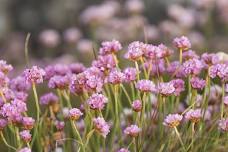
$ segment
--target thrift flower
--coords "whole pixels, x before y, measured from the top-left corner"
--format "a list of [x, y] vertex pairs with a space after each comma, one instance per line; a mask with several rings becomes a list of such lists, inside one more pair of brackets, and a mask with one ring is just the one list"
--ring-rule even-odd
[[195, 89], [200, 89], [201, 90], [205, 87], [206, 83], [206, 81], [202, 79], [201, 79], [198, 77], [194, 77], [192, 78], [191, 78], [190, 82], [192, 87]]
[[55, 121], [55, 125], [57, 129], [57, 130], [62, 131], [63, 130], [65, 125], [64, 121]]
[[166, 117], [163, 123], [165, 126], [169, 126], [171, 128], [177, 127], [180, 123], [183, 117], [182, 115], [176, 114], [170, 114], [167, 116]]
[[45, 72], [42, 68], [35, 66], [34, 65], [31, 69], [27, 69], [24, 71], [24, 75], [27, 82], [32, 83], [36, 83], [38, 84], [43, 82], [43, 77], [44, 77], [46, 73]]
[[105, 55], [109, 54], [116, 53], [122, 49], [122, 47], [119, 41], [115, 40], [111, 40], [113, 41], [108, 41], [102, 42], [101, 46], [102, 45], [102, 47], [100, 49], [99, 54], [101, 55]]
[[21, 149], [17, 152], [31, 152], [31, 149], [27, 147]]
[[186, 75], [198, 75], [201, 71], [203, 67], [203, 65], [201, 61], [197, 59], [193, 58], [195, 59], [192, 59], [188, 60], [183, 63], [183, 70]]
[[125, 148], [122, 148], [117, 151], [118, 152], [131, 152], [129, 150]]
[[101, 94], [96, 93], [89, 97], [88, 101], [87, 99], [87, 103], [88, 103], [90, 108], [96, 110], [102, 110], [104, 107], [107, 102], [108, 104], [108, 98]]
[[101, 134], [105, 139], [107, 135], [110, 131], [110, 126], [106, 123], [108, 122], [105, 122], [104, 118], [100, 117], [96, 117], [98, 118], [94, 118], [93, 121], [96, 131]]
[[175, 92], [175, 88], [172, 82], [168, 82], [164, 83], [159, 83], [158, 86], [158, 92], [164, 96], [168, 96], [173, 94]]
[[24, 130], [19, 133], [19, 134], [22, 140], [26, 142], [30, 142], [31, 138], [31, 135], [29, 130]]
[[107, 78], [109, 83], [114, 84], [120, 84], [124, 79], [124, 75], [121, 71], [117, 69], [113, 69], [109, 74], [108, 78]]
[[80, 110], [76, 108], [73, 108], [69, 110], [68, 117], [72, 120], [78, 120], [83, 114]]
[[197, 110], [190, 109], [187, 113], [186, 111], [185, 117], [186, 119], [192, 121], [194, 123], [195, 123], [199, 122], [202, 116], [201, 113], [201, 109], [195, 109]]
[[5, 119], [0, 118], [0, 131], [1, 131], [8, 125], [8, 121]]
[[40, 97], [40, 104], [43, 105], [50, 105], [54, 104], [58, 102], [58, 98], [55, 94], [51, 93], [48, 93], [44, 94], [44, 95]]
[[219, 120], [219, 125], [218, 123], [219, 129], [220, 129], [225, 132], [227, 132], [228, 130], [228, 119], [226, 118], [227, 119], [223, 119]]
[[178, 49], [187, 50], [190, 48], [191, 48], [191, 44], [188, 38], [184, 36], [180, 37], [178, 37], [173, 40], [173, 42], [174, 46], [178, 48]]
[[228, 95], [226, 96], [225, 96], [223, 100], [225, 105], [228, 106]]
[[34, 126], [35, 120], [31, 117], [23, 117], [22, 120], [22, 124], [24, 129], [29, 130], [31, 130]]
[[126, 58], [130, 60], [136, 61], [143, 56], [144, 52], [144, 50], [145, 44], [141, 42], [137, 41], [132, 42], [131, 45], [130, 43], [128, 47], [128, 51], [125, 55], [125, 59]]
[[136, 125], [132, 125], [128, 127], [124, 130], [124, 132], [125, 134], [130, 136], [133, 137], [137, 137], [141, 131], [141, 129]]
[[175, 89], [174, 94], [174, 95], [179, 96], [181, 92], [185, 90], [185, 84], [183, 80], [181, 79], [173, 79], [175, 80], [171, 80], [171, 84], [172, 82]]
[[155, 84], [151, 81], [149, 80], [139, 80], [136, 84], [136, 88], [142, 92], [156, 92], [157, 91], [156, 88]]
[[134, 101], [133, 101], [132, 105], [131, 105], [133, 110], [136, 112], [142, 111], [141, 110], [142, 108], [142, 104], [140, 100], [136, 100]]
[[128, 83], [136, 80], [137, 76], [137, 73], [140, 72], [136, 70], [138, 69], [134, 68], [128, 67], [130, 68], [126, 68], [123, 73], [124, 73], [124, 81]]
[[13, 70], [13, 69], [12, 65], [6, 63], [6, 61], [2, 60], [0, 60], [0, 71], [5, 74], [8, 74], [8, 72]]

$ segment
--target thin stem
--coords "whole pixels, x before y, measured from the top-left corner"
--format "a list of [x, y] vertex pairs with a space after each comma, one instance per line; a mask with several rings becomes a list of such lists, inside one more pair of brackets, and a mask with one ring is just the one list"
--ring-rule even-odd
[[222, 86], [222, 97], [221, 110], [221, 120], [223, 118], [224, 112], [224, 103], [225, 89], [225, 83], [223, 81]]
[[11, 149], [14, 149], [12, 150], [16, 151], [18, 150], [14, 147], [10, 145], [9, 145], [4, 136], [2, 132], [0, 133], [3, 141], [5, 145]]
[[81, 137], [79, 132], [78, 131], [78, 130], [75, 123], [72, 121], [71, 120], [71, 124], [73, 128], [73, 130], [74, 130], [76, 134], [78, 139], [79, 139], [82, 149], [83, 152], [85, 152], [85, 148]]
[[180, 64], [182, 64], [182, 56], [183, 50], [181, 49], [178, 51], [180, 52], [179, 57]]
[[174, 127], [175, 131], [175, 133], [176, 133], [179, 140], [185, 152], [186, 150], [186, 149], [180, 135], [176, 127]]

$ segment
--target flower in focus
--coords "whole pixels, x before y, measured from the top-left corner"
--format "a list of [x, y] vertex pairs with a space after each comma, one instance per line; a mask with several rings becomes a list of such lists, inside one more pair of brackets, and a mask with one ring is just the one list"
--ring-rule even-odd
[[136, 88], [143, 92], [156, 92], [157, 90], [155, 85], [152, 81], [148, 80], [141, 80], [136, 83]]
[[46, 73], [45, 72], [42, 68], [35, 66], [34, 65], [31, 69], [27, 69], [24, 71], [24, 75], [27, 82], [32, 83], [38, 83], [38, 84], [43, 82], [43, 77], [44, 77]]
[[183, 80], [181, 79], [173, 79], [175, 80], [171, 80], [171, 84], [172, 82], [175, 89], [174, 94], [177, 96], [179, 96], [181, 92], [185, 90], [185, 84]]
[[29, 142], [31, 139], [31, 135], [29, 130], [24, 130], [19, 133], [19, 134], [22, 140], [26, 141], [24, 142]]
[[137, 112], [141, 111], [142, 107], [142, 104], [140, 100], [135, 100], [131, 103], [133, 104], [131, 105], [133, 110], [136, 112]]
[[101, 55], [105, 55], [109, 54], [116, 53], [122, 49], [122, 47], [119, 41], [115, 40], [111, 40], [113, 41], [108, 41], [102, 42], [101, 46], [102, 45], [102, 47], [100, 49], [99, 54]]
[[116, 67], [117, 63], [113, 55], [109, 54], [108, 55], [104, 55], [104, 56], [99, 55], [97, 58], [97, 60], [95, 60], [92, 62], [92, 66], [99, 68], [102, 72], [105, 72], [110, 70]]
[[136, 125], [132, 125], [128, 127], [124, 130], [124, 134], [128, 135], [132, 137], [137, 137], [138, 135], [141, 131], [141, 129]]
[[199, 60], [195, 58], [193, 59], [188, 60], [183, 63], [183, 70], [186, 75], [198, 75], [201, 71], [203, 67], [203, 63]]
[[173, 42], [174, 46], [178, 48], [178, 49], [187, 50], [190, 48], [191, 48], [191, 44], [188, 38], [184, 36], [180, 37], [178, 37], [173, 40]]
[[138, 72], [136, 68], [134, 68], [128, 67], [130, 68], [126, 68], [123, 73], [124, 73], [124, 81], [128, 83], [136, 80], [137, 74], [139, 71]]
[[101, 134], [105, 139], [107, 135], [110, 131], [110, 127], [107, 122], [105, 122], [104, 118], [100, 117], [96, 117], [98, 118], [94, 118], [93, 121], [96, 131]]
[[172, 128], [177, 127], [180, 123], [183, 117], [182, 115], [176, 114], [170, 114], [167, 116], [166, 117], [163, 123], [165, 126], [168, 126]]
[[193, 77], [193, 79], [192, 77], [190, 81], [192, 88], [197, 89], [198, 89], [202, 90], [205, 86], [206, 85], [206, 81], [202, 79], [201, 79], [198, 77]]
[[209, 70], [209, 75], [211, 78], [215, 78], [217, 75], [221, 80], [226, 81], [228, 80], [228, 65], [226, 64], [215, 64], [217, 65], [212, 65]]
[[34, 126], [35, 120], [31, 117], [23, 117], [22, 120], [22, 124], [24, 128], [24, 129], [29, 130], [31, 130]]
[[83, 114], [80, 110], [76, 108], [73, 108], [69, 110], [68, 117], [72, 120], [78, 120]]
[[195, 123], [199, 122], [202, 116], [201, 113], [201, 109], [195, 109], [197, 110], [190, 109], [187, 113], [186, 111], [185, 117], [186, 119], [192, 121], [194, 123]]
[[130, 60], [136, 61], [140, 59], [139, 58], [143, 56], [144, 52], [144, 50], [145, 44], [143, 42], [135, 41], [131, 43], [131, 45], [130, 43], [128, 47], [128, 51], [125, 55], [125, 59], [126, 58]]
[[104, 107], [107, 102], [108, 104], [108, 98], [101, 94], [96, 93], [89, 97], [88, 101], [87, 99], [87, 103], [88, 103], [90, 108], [96, 110], [102, 110]]
[[162, 82], [158, 84], [158, 92], [164, 96], [168, 96], [173, 94], [175, 92], [175, 88], [172, 82], [165, 82], [167, 83]]
[[113, 69], [109, 74], [108, 78], [107, 78], [109, 83], [114, 84], [120, 84], [124, 79], [124, 75], [121, 71], [117, 69]]

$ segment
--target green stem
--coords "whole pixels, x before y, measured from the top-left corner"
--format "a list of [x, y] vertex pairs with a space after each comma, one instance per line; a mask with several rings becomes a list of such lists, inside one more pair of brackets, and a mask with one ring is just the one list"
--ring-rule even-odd
[[13, 151], [17, 151], [18, 150], [14, 147], [10, 145], [9, 145], [4, 136], [2, 132], [0, 133], [3, 141], [5, 145], [9, 148], [15, 150]]
[[186, 149], [180, 135], [176, 127], [174, 127], [175, 131], [175, 133], [176, 133], [179, 140], [185, 152], [186, 150]]
[[221, 120], [223, 118], [224, 112], [224, 103], [225, 89], [225, 83], [223, 81], [222, 86], [222, 97], [221, 110]]

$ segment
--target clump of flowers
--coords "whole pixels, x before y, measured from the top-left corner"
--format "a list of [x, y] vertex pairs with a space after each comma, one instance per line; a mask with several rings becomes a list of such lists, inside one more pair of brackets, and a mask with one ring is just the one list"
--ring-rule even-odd
[[[197, 54], [197, 50], [190, 50], [193, 45], [187, 37], [183, 36], [174, 39], [173, 43], [177, 50], [164, 44], [155, 45], [139, 41], [135, 41], [124, 47], [119, 41], [115, 40], [102, 42], [97, 57], [95, 49], [94, 54], [95, 58], [87, 68], [81, 63], [75, 62], [67, 64], [50, 64], [43, 69], [38, 66], [33, 66], [17, 76], [13, 75], [13, 67], [5, 61], [0, 60], [0, 135], [3, 142], [11, 151], [21, 152], [42, 151], [69, 151], [90, 152], [107, 151], [128, 152], [133, 151], [137, 152], [158, 151], [226, 151], [226, 145], [228, 126], [228, 62], [218, 54], [212, 53]], [[70, 43], [76, 42], [78, 37], [65, 35]], [[179, 56], [179, 60], [172, 61], [173, 56]], [[127, 48], [125, 53], [123, 48]], [[177, 137], [178, 141], [173, 140]]]

